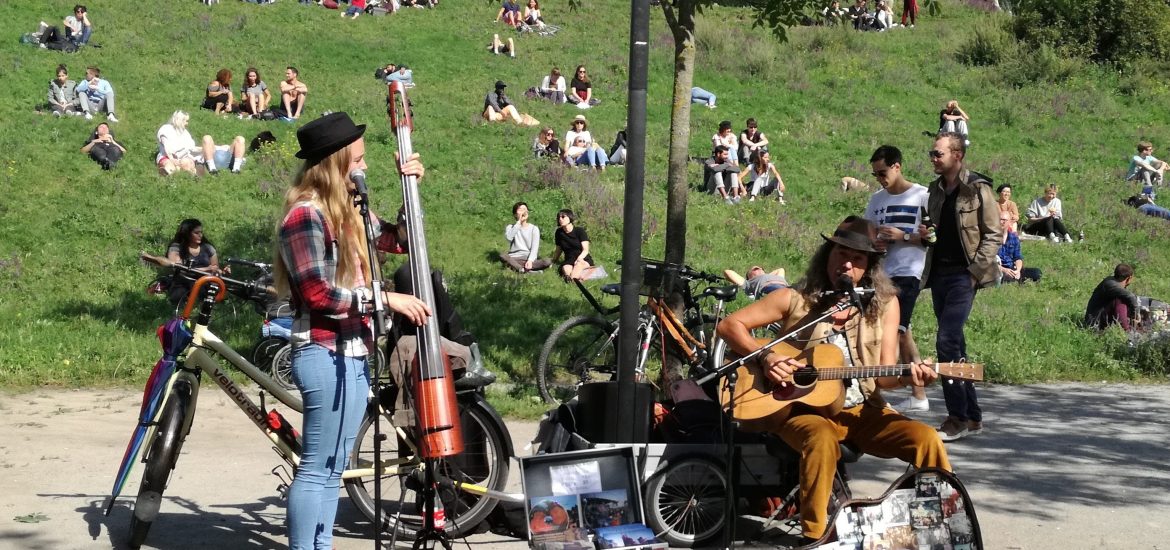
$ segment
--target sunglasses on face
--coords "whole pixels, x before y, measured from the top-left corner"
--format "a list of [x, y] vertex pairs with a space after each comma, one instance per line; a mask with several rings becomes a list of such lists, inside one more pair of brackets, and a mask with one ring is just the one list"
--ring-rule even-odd
[[932, 150], [928, 151], [928, 157], [936, 159], [941, 158], [946, 154], [942, 151], [936, 150]]

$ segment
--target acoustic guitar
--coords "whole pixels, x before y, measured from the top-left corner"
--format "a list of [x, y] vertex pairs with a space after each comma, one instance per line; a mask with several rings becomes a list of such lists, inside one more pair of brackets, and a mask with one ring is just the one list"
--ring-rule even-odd
[[[781, 388], [765, 376], [763, 368], [752, 360], [737, 369], [738, 379], [735, 395], [731, 396], [725, 387], [721, 393], [721, 401], [726, 406], [730, 405], [731, 416], [740, 421], [753, 421], [768, 418], [770, 424], [781, 424], [792, 414], [793, 406], [798, 404], [824, 416], [832, 416], [842, 409], [845, 397], [844, 379], [857, 378], [871, 378], [910, 375], [910, 364], [846, 367], [842, 350], [834, 344], [820, 344], [807, 349], [800, 349], [783, 342], [772, 347], [772, 352], [792, 358], [803, 366], [794, 372], [792, 380]], [[983, 364], [950, 362], [932, 364], [933, 371], [943, 376], [974, 381], [983, 380]], [[770, 340], [760, 339], [761, 346]]]

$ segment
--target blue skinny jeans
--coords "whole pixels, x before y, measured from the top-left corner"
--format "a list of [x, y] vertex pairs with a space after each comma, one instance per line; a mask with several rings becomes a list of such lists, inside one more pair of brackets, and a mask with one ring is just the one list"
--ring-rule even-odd
[[302, 395], [304, 410], [302, 433], [303, 452], [294, 480], [289, 490], [287, 515], [290, 550], [331, 550], [334, 521], [338, 502], [341, 475], [344, 470], [366, 407], [369, 390], [369, 377], [365, 357], [347, 357], [316, 344], [308, 344], [294, 349], [292, 356], [292, 378]]

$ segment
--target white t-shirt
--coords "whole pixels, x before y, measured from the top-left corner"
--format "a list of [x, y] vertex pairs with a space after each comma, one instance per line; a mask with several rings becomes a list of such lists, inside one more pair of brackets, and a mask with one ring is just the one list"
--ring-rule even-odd
[[[918, 184], [911, 184], [910, 188], [899, 194], [893, 195], [881, 188], [871, 196], [865, 212], [865, 218], [881, 226], [886, 225], [895, 227], [905, 232], [912, 233], [916, 232], [921, 222], [921, 211], [927, 206], [928, 188]], [[890, 277], [910, 277], [921, 278], [925, 263], [926, 251], [923, 245], [899, 241], [889, 243], [884, 264], [884, 270]]]
[[542, 81], [540, 88], [543, 90], [554, 90], [562, 92], [566, 91], [566, 84], [563, 76], [558, 76], [555, 83], [550, 83], [550, 76], [546, 75]]
[[577, 137], [582, 137], [585, 141], [585, 145], [588, 146], [594, 142], [589, 131], [586, 130], [581, 132], [570, 130], [565, 135], [565, 139], [562, 145], [567, 149], [573, 146]]
[[198, 157], [200, 152], [188, 130], [184, 129], [180, 130], [169, 123], [161, 126], [157, 133], [158, 142], [160, 146], [156, 161], [160, 161], [165, 155], [173, 158]]
[[[847, 340], [842, 332], [832, 331], [826, 338], [826, 343], [835, 345], [842, 351], [845, 364], [843, 366], [851, 368], [855, 365]], [[865, 397], [860, 389], [860, 385], [856, 379], [842, 381], [847, 384], [845, 402], [843, 407], [848, 408], [861, 404], [865, 401]]]

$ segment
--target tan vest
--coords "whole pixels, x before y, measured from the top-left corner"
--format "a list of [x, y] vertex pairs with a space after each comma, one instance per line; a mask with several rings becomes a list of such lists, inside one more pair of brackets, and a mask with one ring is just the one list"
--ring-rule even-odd
[[[880, 309], [877, 323], [871, 323], [861, 315], [855, 315], [847, 321], [845, 330], [851, 355], [858, 365], [879, 365], [883, 330], [880, 321], [889, 300]], [[802, 321], [809, 312], [809, 305], [799, 293], [793, 292], [790, 296], [790, 306], [783, 327], [785, 333], [808, 321]], [[830, 320], [816, 324], [800, 336], [805, 348], [828, 342], [826, 338], [832, 332], [833, 324]], [[887, 405], [874, 378], [858, 379], [863, 396], [867, 404], [881, 408]]]

